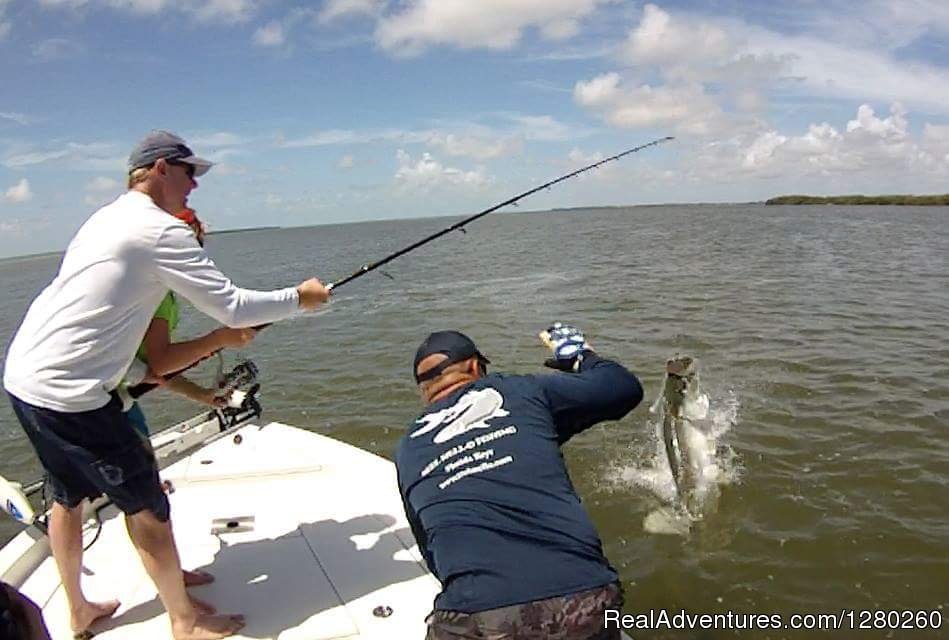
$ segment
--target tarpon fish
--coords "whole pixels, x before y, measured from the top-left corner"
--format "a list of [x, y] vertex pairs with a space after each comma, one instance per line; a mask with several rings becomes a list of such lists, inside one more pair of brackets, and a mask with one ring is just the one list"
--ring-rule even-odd
[[694, 422], [705, 418], [708, 414], [709, 402], [708, 396], [701, 391], [696, 360], [687, 356], [677, 356], [666, 362], [666, 375], [661, 400], [663, 411], [663, 438], [668, 462], [675, 484], [680, 504], [691, 512], [693, 494], [698, 480], [697, 475], [701, 470], [697, 468], [699, 460], [694, 459], [690, 445], [690, 430], [694, 429]]

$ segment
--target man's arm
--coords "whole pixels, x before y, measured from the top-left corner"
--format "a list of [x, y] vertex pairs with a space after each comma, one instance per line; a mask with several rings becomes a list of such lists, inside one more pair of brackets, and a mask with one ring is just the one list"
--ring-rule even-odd
[[214, 389], [208, 389], [197, 384], [183, 376], [180, 375], [168, 380], [165, 384], [165, 388], [169, 390], [184, 396], [196, 402], [216, 407], [226, 405], [226, 399], [216, 397]]
[[167, 228], [154, 249], [154, 256], [158, 278], [164, 285], [188, 299], [202, 312], [229, 327], [251, 327], [281, 320], [294, 315], [300, 305], [300, 296], [297, 288], [292, 287], [271, 291], [257, 291], [237, 287], [222, 273], [195, 240], [192, 232], [183, 225], [174, 225]]
[[155, 317], [151, 322], [143, 340], [144, 352], [151, 370], [159, 376], [183, 369], [205, 358], [223, 348], [239, 348], [249, 343], [256, 333], [253, 329], [233, 329], [222, 327], [196, 339], [180, 342], [170, 342], [167, 319]]
[[398, 455], [397, 451], [396, 456], [397, 480], [399, 491], [407, 521], [414, 538], [416, 542], [420, 553], [430, 573], [438, 577], [435, 568], [434, 558], [428, 548], [427, 537], [418, 515], [410, 504], [399, 470]]
[[600, 357], [590, 350], [585, 350], [577, 372], [560, 373], [536, 377], [543, 389], [556, 425], [559, 443], [563, 444], [573, 436], [599, 422], [610, 420], [619, 420], [635, 408], [643, 400], [643, 389], [637, 377], [620, 364]]
[[419, 551], [430, 573], [436, 576], [434, 559], [428, 547], [426, 534], [417, 515], [405, 499], [403, 497], [403, 505], [410, 528], [418, 546]]

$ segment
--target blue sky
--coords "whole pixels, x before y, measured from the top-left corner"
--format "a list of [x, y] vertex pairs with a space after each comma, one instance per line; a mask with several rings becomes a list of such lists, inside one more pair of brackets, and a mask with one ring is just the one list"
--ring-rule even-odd
[[524, 210], [587, 205], [758, 200], [782, 193], [949, 192], [949, 3], [942, 0], [803, 1], [781, 5], [733, 0], [648, 3], [611, 0], [329, 0], [307, 3], [274, 0], [0, 0], [0, 256], [61, 249], [89, 213], [122, 192], [126, 156], [136, 141], [154, 127], [183, 135], [199, 154], [219, 162], [190, 200], [213, 229], [266, 225], [290, 226], [363, 220], [472, 213], [581, 165], [666, 134], [677, 141], [620, 161], [591, 176], [566, 183], [523, 203]]

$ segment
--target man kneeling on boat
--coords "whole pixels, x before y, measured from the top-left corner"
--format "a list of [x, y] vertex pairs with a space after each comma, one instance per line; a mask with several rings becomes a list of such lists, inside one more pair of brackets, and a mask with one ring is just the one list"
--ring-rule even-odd
[[396, 454], [399, 486], [410, 526], [430, 571], [441, 581], [442, 589], [428, 618], [428, 640], [495, 638], [500, 633], [510, 640], [539, 640], [555, 636], [564, 640], [611, 640], [620, 638], [619, 629], [605, 629], [604, 611], [622, 606], [622, 593], [617, 574], [603, 555], [601, 543], [572, 486], [559, 446], [597, 422], [621, 419], [641, 401], [644, 393], [638, 379], [621, 365], [595, 355], [577, 329], [557, 323], [540, 335], [555, 355], [544, 364], [562, 371], [552, 375], [487, 374], [487, 360], [468, 337], [452, 330], [433, 333], [418, 348], [412, 370], [426, 408], [399, 443]]
[[93, 214], [76, 233], [51, 284], [33, 301], [8, 350], [3, 381], [16, 414], [47, 472], [53, 503], [49, 519], [49, 540], [70, 608], [72, 630], [79, 637], [90, 637], [93, 621], [115, 614], [119, 602], [96, 603], [88, 600], [81, 589], [83, 500], [105, 494], [125, 515], [129, 535], [169, 614], [175, 640], [207, 640], [231, 635], [244, 626], [242, 615], [215, 615], [210, 606], [192, 599], [187, 593], [169, 519], [169, 504], [159, 480], [156, 459], [132, 426], [115, 391], [122, 379], [134, 384], [146, 376], [147, 366], [137, 361], [138, 380], [127, 374], [152, 317], [168, 290], [177, 292], [223, 325], [240, 328], [275, 322], [326, 302], [330, 293], [315, 277], [283, 290], [259, 291], [238, 288], [217, 268], [185, 223], [172, 215], [186, 207], [189, 193], [198, 186], [195, 178], [207, 172], [212, 163], [195, 156], [182, 139], [167, 132], [154, 132], [141, 141], [129, 157], [129, 191]]

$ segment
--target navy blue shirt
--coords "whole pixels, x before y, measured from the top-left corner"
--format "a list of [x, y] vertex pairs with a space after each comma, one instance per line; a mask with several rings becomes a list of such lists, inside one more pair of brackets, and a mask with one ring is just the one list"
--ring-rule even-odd
[[559, 446], [572, 436], [601, 421], [621, 419], [643, 399], [642, 387], [636, 377], [621, 365], [587, 352], [579, 372], [541, 375], [488, 375], [433, 404], [410, 427], [395, 451], [399, 485], [410, 526], [430, 571], [440, 580], [443, 589], [435, 601], [435, 609], [471, 613], [574, 593], [614, 582], [619, 578], [602, 553], [601, 542], [571, 483]]

